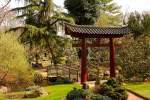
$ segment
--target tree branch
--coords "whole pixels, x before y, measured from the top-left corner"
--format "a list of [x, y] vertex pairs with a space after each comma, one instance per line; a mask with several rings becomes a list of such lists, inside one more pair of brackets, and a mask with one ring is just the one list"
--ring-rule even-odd
[[12, 0], [8, 0], [6, 4], [0, 8], [0, 11], [5, 9], [9, 4], [11, 1]]

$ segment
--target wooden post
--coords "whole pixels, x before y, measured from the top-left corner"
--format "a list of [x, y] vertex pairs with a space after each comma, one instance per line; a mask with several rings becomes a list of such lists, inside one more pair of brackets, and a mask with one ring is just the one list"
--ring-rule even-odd
[[77, 83], [79, 81], [78, 77], [80, 76], [78, 76], [79, 74], [77, 69], [77, 74], [76, 79]]
[[71, 80], [71, 73], [70, 69], [71, 65], [69, 68], [69, 80]]
[[82, 38], [82, 44], [81, 57], [81, 84], [85, 84], [85, 82], [86, 82], [88, 77], [87, 66], [86, 67], [87, 63], [87, 53], [86, 46], [86, 42], [85, 38]]
[[115, 69], [115, 50], [113, 40], [113, 38], [109, 38], [110, 42], [109, 46], [110, 44], [110, 77], [115, 77], [116, 76]]

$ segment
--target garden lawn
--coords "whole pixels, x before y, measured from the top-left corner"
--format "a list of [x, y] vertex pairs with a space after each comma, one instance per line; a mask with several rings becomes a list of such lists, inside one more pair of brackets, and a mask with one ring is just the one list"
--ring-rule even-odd
[[19, 100], [64, 100], [64, 99], [69, 91], [71, 91], [74, 87], [79, 88], [81, 88], [81, 85], [76, 83], [75, 84], [71, 84], [61, 85], [55, 85], [44, 87], [46, 91], [47, 91], [49, 95], [47, 96], [41, 97], [30, 99], [16, 99]]
[[126, 88], [131, 90], [145, 97], [150, 98], [150, 82], [145, 82], [141, 83], [127, 83], [125, 86]]

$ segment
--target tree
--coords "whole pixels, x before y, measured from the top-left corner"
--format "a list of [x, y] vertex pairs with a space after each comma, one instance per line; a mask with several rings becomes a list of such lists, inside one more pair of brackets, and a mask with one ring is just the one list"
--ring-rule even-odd
[[130, 79], [134, 77], [141, 79], [143, 80], [141, 81], [146, 81], [144, 80], [150, 78], [150, 66], [149, 68], [150, 63], [149, 58], [150, 60], [150, 54], [149, 49], [150, 51], [150, 46], [149, 42], [150, 35], [142, 35], [140, 36], [136, 39], [136, 40], [132, 38], [134, 37], [129, 36], [123, 39], [123, 44], [124, 44], [126, 48], [120, 50], [119, 55], [119, 59], [117, 60], [121, 63], [118, 64], [120, 64], [122, 68], [123, 74], [126, 79]]
[[135, 13], [131, 13], [128, 19], [128, 22], [127, 23], [129, 27], [130, 28], [132, 33], [134, 37], [135, 38], [136, 38], [141, 35], [144, 34], [149, 34], [150, 32], [150, 14], [146, 12], [142, 14], [141, 14], [137, 12], [133, 12]]
[[19, 43], [17, 37], [10, 34], [2, 34], [1, 32], [0, 37], [0, 56], [1, 54], [0, 59], [0, 71], [6, 72], [4, 74], [4, 75], [0, 77], [2, 82], [3, 81], [4, 81], [6, 76], [9, 74], [12, 74], [16, 76], [17, 81], [31, 81], [32, 75], [30, 67], [27, 61], [25, 50], [23, 46]]
[[68, 11], [70, 15], [74, 18], [76, 24], [83, 25], [90, 25], [95, 23], [99, 14], [99, 10], [97, 9], [99, 4], [98, 0], [65, 0], [65, 7]]
[[1, 11], [0, 18], [0, 26], [1, 26], [6, 17], [9, 13], [8, 6], [11, 0], [7, 0], [4, 2], [6, 2], [3, 6], [3, 3], [1, 8], [0, 6], [0, 13]]
[[104, 27], [113, 26], [117, 26], [122, 24], [122, 14], [120, 10], [120, 8], [117, 4], [112, 1], [114, 0], [99, 0], [100, 3], [99, 8], [100, 12], [101, 12], [99, 16], [98, 21], [96, 23], [97, 26]]
[[[29, 44], [30, 46], [30, 50], [34, 47], [40, 48], [44, 48], [48, 50], [52, 59], [53, 63], [55, 63], [57, 58], [58, 58], [59, 54], [57, 51], [60, 47], [58, 46], [62, 46], [61, 44], [63, 40], [58, 36], [57, 35], [57, 29], [56, 22], [64, 20], [67, 21], [67, 18], [62, 15], [63, 14], [56, 11], [55, 12], [56, 7], [54, 10], [54, 5], [52, 1], [53, 0], [27, 0], [24, 7], [20, 7], [18, 8], [12, 9], [12, 11], [21, 11], [21, 15], [17, 16], [17, 18], [22, 18], [26, 20], [24, 20], [25, 24], [24, 26], [12, 28], [11, 30], [16, 30], [21, 29], [22, 31], [21, 35], [20, 33], [20, 38], [23, 43], [25, 44]], [[35, 56], [37, 56], [38, 52], [35, 51]]]

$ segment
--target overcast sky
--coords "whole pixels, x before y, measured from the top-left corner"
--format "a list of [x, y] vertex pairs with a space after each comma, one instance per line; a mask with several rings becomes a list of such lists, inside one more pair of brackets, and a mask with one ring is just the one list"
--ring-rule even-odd
[[[135, 11], [135, 10], [140, 12], [145, 11], [150, 11], [150, 0], [114, 0], [114, 2], [115, 2], [120, 6], [121, 6], [122, 11], [125, 12], [130, 12]], [[63, 8], [63, 4], [64, 0], [54, 0], [54, 2], [58, 5], [62, 6]]]
[[[115, 2], [119, 5], [120, 5], [123, 12], [130, 12], [135, 11], [135, 10], [140, 12], [145, 11], [150, 11], [150, 0], [114, 0], [114, 2]], [[64, 1], [65, 0], [54, 0], [54, 3], [62, 7], [63, 7]], [[15, 7], [19, 5], [22, 5], [24, 3], [20, 2], [19, 4], [15, 2], [14, 1], [16, 0], [11, 0], [14, 2], [11, 2], [11, 7]], [[4, 2], [6, 0], [0, 0], [0, 4]]]

